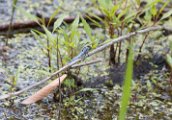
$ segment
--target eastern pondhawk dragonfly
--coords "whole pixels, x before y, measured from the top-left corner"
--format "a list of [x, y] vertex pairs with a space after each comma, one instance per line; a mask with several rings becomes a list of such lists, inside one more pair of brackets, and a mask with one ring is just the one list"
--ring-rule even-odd
[[79, 59], [84, 59], [87, 55], [90, 50], [91, 50], [91, 46], [87, 45], [89, 46], [85, 46], [77, 56], [72, 59], [70, 63], [71, 63]]

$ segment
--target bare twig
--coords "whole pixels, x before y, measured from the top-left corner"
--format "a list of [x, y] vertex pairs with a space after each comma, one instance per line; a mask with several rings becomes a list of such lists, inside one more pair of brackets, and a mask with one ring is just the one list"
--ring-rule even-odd
[[137, 62], [139, 59], [140, 59], [143, 46], [146, 40], [149, 35], [149, 31], [145, 36], [141, 45], [139, 48], [139, 53], [136, 59]]
[[[105, 49], [113, 44], [127, 40], [129, 38], [138, 34], [143, 34], [151, 31], [155, 31], [165, 29], [167, 29], [167, 27], [163, 26], [153, 26], [155, 27], [150, 27], [139, 31], [133, 32], [123, 36], [117, 37], [119, 38], [114, 39], [110, 42], [97, 48], [90, 52], [89, 53], [88, 55], [91, 56]], [[74, 61], [69, 63], [57, 71], [52, 74], [52, 75], [38, 82], [23, 89], [19, 91], [15, 92], [0, 96], [0, 100], [8, 98], [13, 96], [18, 95], [33, 88], [42, 84], [55, 77], [60, 73], [63, 71], [64, 71], [71, 68], [71, 66], [79, 62], [80, 61], [82, 60], [80, 59], [78, 59]]]
[[72, 69], [80, 67], [89, 65], [94, 64], [99, 62], [103, 62], [102, 61], [101, 59], [96, 59], [98, 60], [94, 60], [87, 62], [73, 65], [71, 68]]

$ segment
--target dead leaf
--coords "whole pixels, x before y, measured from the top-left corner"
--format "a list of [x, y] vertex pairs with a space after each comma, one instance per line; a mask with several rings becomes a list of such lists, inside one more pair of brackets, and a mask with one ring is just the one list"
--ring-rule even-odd
[[[30, 104], [34, 103], [44, 98], [45, 97], [59, 86], [59, 78], [56, 79], [50, 83], [49, 84], [38, 91], [33, 95], [21, 102], [21, 104], [27, 105]], [[60, 79], [60, 83], [64, 82], [62, 81], [68, 76], [65, 74], [61, 76]]]

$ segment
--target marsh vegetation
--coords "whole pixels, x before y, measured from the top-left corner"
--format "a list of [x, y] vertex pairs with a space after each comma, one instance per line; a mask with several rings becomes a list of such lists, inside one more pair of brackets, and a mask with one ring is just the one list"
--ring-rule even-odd
[[20, 120], [30, 119], [61, 120], [125, 120], [140, 120], [159, 119], [172, 120], [172, 4], [171, 0], [92, 0], [88, 1], [84, 0], [44, 0], [40, 1], [14, 0], [9, 1], [5, 0], [1, 0], [0, 3], [0, 119], [7, 120], [19, 119]]

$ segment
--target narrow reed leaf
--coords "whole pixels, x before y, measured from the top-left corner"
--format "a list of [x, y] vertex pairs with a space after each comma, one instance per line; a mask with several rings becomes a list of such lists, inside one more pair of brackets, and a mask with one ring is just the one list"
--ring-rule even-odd
[[50, 19], [47, 26], [49, 26], [51, 22], [59, 12], [60, 10], [59, 6], [53, 13], [50, 17]]
[[55, 22], [53, 28], [53, 33], [59, 26], [60, 28], [60, 26], [62, 23], [64, 19], [67, 15], [64, 14], [60, 16]]
[[133, 60], [134, 56], [133, 54], [132, 45], [128, 46], [130, 47], [129, 50], [129, 54], [127, 63], [127, 67], [126, 70], [124, 83], [123, 88], [123, 92], [121, 100], [120, 107], [119, 120], [125, 120], [128, 106], [130, 100], [131, 92], [132, 81], [133, 73]]

